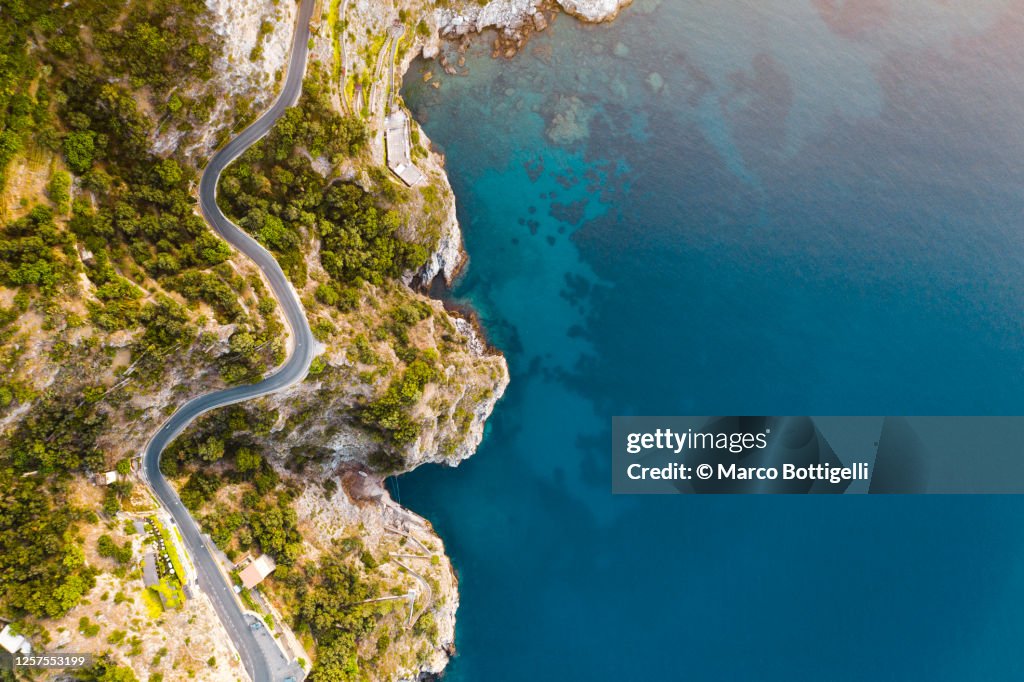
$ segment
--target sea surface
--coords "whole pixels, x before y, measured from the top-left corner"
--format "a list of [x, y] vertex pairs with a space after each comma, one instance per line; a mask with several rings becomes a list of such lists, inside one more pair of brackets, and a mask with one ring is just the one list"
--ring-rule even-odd
[[486, 38], [470, 49], [461, 77], [446, 76], [432, 63], [417, 63], [406, 78], [403, 97], [446, 158], [471, 263], [450, 296], [477, 309], [490, 341], [507, 355], [513, 380], [476, 455], [457, 469], [425, 467], [397, 481], [401, 502], [434, 521], [460, 575], [457, 650], [446, 679], [455, 682], [602, 680], [1015, 680], [1024, 678], [1024, 499], [1012, 497], [785, 498], [613, 497], [610, 493], [610, 417], [622, 414], [1024, 414], [1024, 9], [1020, 2], [892, 0], [638, 0], [609, 25], [585, 26], [562, 16], [512, 61], [492, 60]]

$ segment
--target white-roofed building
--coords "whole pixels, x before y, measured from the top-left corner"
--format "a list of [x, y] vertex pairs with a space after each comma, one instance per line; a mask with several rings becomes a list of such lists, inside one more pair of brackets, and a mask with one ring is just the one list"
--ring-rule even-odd
[[31, 646], [28, 640], [24, 636], [14, 634], [9, 624], [0, 631], [0, 646], [12, 654], [27, 654], [31, 652]]

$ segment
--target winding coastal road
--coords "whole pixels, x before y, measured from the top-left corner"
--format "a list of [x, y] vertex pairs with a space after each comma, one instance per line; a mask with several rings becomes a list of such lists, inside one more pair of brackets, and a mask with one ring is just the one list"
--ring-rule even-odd
[[271, 393], [301, 381], [305, 377], [314, 354], [314, 342], [306, 316], [298, 296], [273, 256], [255, 240], [230, 221], [216, 205], [216, 189], [221, 172], [247, 149], [265, 135], [300, 95], [305, 71], [310, 33], [309, 27], [315, 0], [302, 0], [298, 13], [286, 79], [277, 100], [265, 113], [215, 154], [203, 172], [198, 189], [201, 213], [217, 233], [256, 264], [267, 279], [292, 334], [293, 348], [288, 360], [273, 373], [256, 384], [234, 387], [200, 396], [182, 406], [167, 420], [149, 442], [142, 456], [142, 473], [161, 503], [175, 520], [197, 573], [198, 586], [211, 600], [217, 614], [231, 638], [245, 668], [253, 682], [275, 682], [265, 642], [262, 646], [235, 598], [197, 524], [160, 471], [159, 458], [166, 446], [197, 417], [213, 409]]

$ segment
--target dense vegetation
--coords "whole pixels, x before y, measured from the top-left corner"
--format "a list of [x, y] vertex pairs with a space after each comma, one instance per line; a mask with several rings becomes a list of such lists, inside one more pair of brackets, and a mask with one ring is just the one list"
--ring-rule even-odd
[[[346, 313], [358, 307], [363, 284], [381, 285], [423, 265], [429, 254], [428, 246], [403, 238], [403, 216], [393, 206], [398, 191], [386, 170], [376, 169], [368, 174], [377, 192], [373, 195], [355, 183], [328, 180], [314, 165], [312, 159], [326, 159], [330, 167], [362, 148], [367, 137], [360, 118], [342, 116], [333, 111], [321, 75], [316, 71], [307, 79], [300, 105], [289, 110], [270, 134], [227, 170], [221, 181], [219, 195], [227, 213], [273, 252], [290, 278], [301, 288], [308, 280], [306, 257], [313, 240], [319, 239], [319, 263], [330, 278], [318, 284], [314, 295], [319, 303]], [[408, 332], [411, 326], [431, 315], [430, 307], [413, 302], [387, 311], [380, 332], [393, 341], [400, 359], [408, 366], [387, 388], [385, 394], [360, 411], [362, 423], [382, 433], [389, 445], [401, 448], [416, 440], [422, 427], [410, 416], [411, 408], [422, 395], [425, 385], [436, 378], [436, 356], [423, 355], [409, 343]], [[326, 338], [334, 328], [324, 318], [312, 326], [318, 337]], [[391, 454], [389, 470], [400, 465]]]
[[[262, 412], [258, 405], [240, 405], [216, 411], [200, 419], [171, 445], [161, 463], [167, 475], [186, 481], [182, 489], [182, 500], [192, 509], [215, 542], [233, 558], [244, 552], [270, 554], [278, 563], [277, 569], [261, 589], [268, 589], [291, 620], [290, 625], [299, 635], [311, 635], [316, 644], [316, 659], [311, 679], [321, 682], [357, 682], [365, 679], [366, 666], [372, 663], [359, 655], [359, 644], [368, 639], [376, 644], [377, 655], [384, 655], [390, 643], [384, 618], [398, 607], [397, 618], [405, 621], [405, 601], [368, 601], [384, 595], [379, 582], [373, 579], [371, 571], [379, 565], [358, 537], [345, 537], [334, 542], [333, 547], [316, 561], [301, 560], [303, 546], [292, 501], [301, 492], [295, 484], [282, 480], [269, 465], [253, 435], [265, 437], [278, 417], [276, 412]], [[232, 486], [229, 496], [216, 494], [227, 485]], [[416, 636], [430, 633], [415, 629]], [[302, 462], [290, 462], [292, 466], [301, 467]]]
[[57, 287], [72, 284], [74, 269], [74, 246], [70, 237], [56, 226], [52, 210], [43, 206], [37, 206], [21, 219], [12, 221], [0, 229], [0, 284], [12, 288], [23, 287], [33, 287], [47, 294], [53, 293]]
[[202, 420], [200, 427], [191, 429], [168, 448], [161, 460], [161, 466], [165, 474], [186, 480], [181, 489], [182, 502], [194, 513], [199, 514], [206, 504], [214, 501], [218, 491], [226, 485], [236, 485], [235, 498], [240, 494], [241, 504], [236, 509], [217, 504], [214, 512], [200, 516], [201, 523], [217, 544], [234, 557], [239, 550], [270, 554], [281, 565], [291, 565], [301, 552], [301, 540], [297, 528], [297, 517], [290, 503], [297, 491], [280, 485], [280, 477], [264, 459], [253, 439], [254, 434], [265, 435], [276, 419], [275, 413], [258, 416], [240, 405], [210, 414]]
[[219, 195], [229, 215], [275, 253], [285, 272], [300, 287], [307, 281], [307, 269], [303, 254], [314, 237], [320, 239], [320, 263], [333, 280], [319, 288], [318, 298], [329, 305], [352, 303], [352, 287], [361, 282], [380, 283], [424, 264], [429, 253], [425, 247], [401, 238], [402, 218], [397, 211], [382, 208], [374, 197], [355, 184], [330, 181], [314, 169], [311, 159], [323, 157], [332, 165], [362, 148], [367, 136], [361, 120], [356, 117], [344, 117], [333, 111], [322, 81], [315, 76], [307, 80], [300, 105], [289, 110], [262, 142], [251, 149], [223, 175]]
[[[202, 80], [209, 77], [211, 64], [218, 48], [203, 29], [206, 8], [203, 0], [153, 0], [116, 3], [99, 0], [77, 0], [57, 8], [52, 0], [4, 0], [0, 14], [0, 43], [4, 57], [0, 62], [0, 189], [8, 163], [31, 144], [65, 152], [72, 171], [85, 174], [96, 154], [104, 152], [105, 141], [97, 130], [70, 125], [57, 106], [63, 96], [62, 84], [72, 80], [71, 76], [92, 71], [109, 83], [113, 78], [136, 90], [147, 87], [165, 111], [183, 125], [206, 120], [212, 101], [185, 101], [179, 96], [164, 97], [183, 73]], [[144, 131], [135, 141], [144, 142], [149, 131]]]
[[4, 2], [0, 19], [0, 53], [4, 54], [0, 62], [0, 190], [6, 185], [6, 170], [9, 163], [25, 146], [28, 141], [42, 129], [48, 131], [44, 141], [53, 144], [56, 140], [51, 121], [50, 92], [46, 89], [38, 89], [34, 97], [31, 93], [33, 83], [37, 77], [40, 65], [36, 56], [30, 49], [30, 37], [43, 14], [52, 9], [52, 2]]
[[74, 525], [81, 517], [81, 513], [55, 503], [60, 499], [62, 483], [46, 483], [40, 475], [17, 479], [11, 469], [0, 469], [0, 592], [6, 612], [13, 614], [32, 614], [38, 616], [59, 616], [77, 604], [80, 599], [94, 584], [94, 571], [85, 565], [84, 553], [75, 540]]
[[[24, 0], [4, 4], [12, 19], [0, 21], [12, 58], [0, 63], [4, 110], [3, 136], [11, 157], [30, 144], [61, 157], [78, 179], [78, 195], [71, 201], [69, 175], [60, 170], [51, 180], [48, 192], [58, 210], [71, 210], [66, 232], [55, 224], [52, 210], [40, 207], [0, 228], [0, 284], [25, 288], [49, 301], [59, 293], [72, 296], [81, 269], [95, 288], [95, 299], [88, 302], [89, 321], [107, 332], [146, 326], [145, 346], [168, 347], [190, 342], [196, 333], [187, 323], [188, 315], [168, 299], [150, 295], [156, 284], [182, 294], [190, 302], [208, 304], [219, 321], [253, 324], [236, 300], [246, 284], [224, 264], [231, 252], [196, 213], [190, 189], [197, 179], [195, 170], [173, 158], [162, 158], [149, 151], [156, 117], [206, 117], [210, 108], [168, 93], [182, 73], [206, 79], [216, 47], [201, 29], [206, 10], [203, 1], [137, 0], [127, 5], [79, 0], [54, 13], [50, 2]], [[233, 381], [253, 378], [263, 367], [251, 356], [227, 373]], [[280, 331], [269, 327], [255, 345], [276, 337]], [[165, 110], [146, 113], [144, 104]]]
[[[228, 383], [254, 380], [281, 352], [281, 329], [260, 280], [241, 276], [231, 265], [229, 249], [196, 214], [192, 194], [198, 173], [185, 158], [153, 153], [154, 134], [170, 125], [182, 132], [207, 121], [216, 101], [209, 94], [186, 98], [182, 79], [207, 79], [218, 48], [203, 28], [206, 9], [203, 0], [76, 0], [56, 12], [52, 0], [2, 0], [0, 14], [0, 190], [13, 160], [44, 159], [50, 168], [44, 196], [0, 224], [0, 286], [16, 291], [11, 304], [0, 306], [0, 415], [23, 409], [9, 431], [0, 435], [0, 616], [22, 620], [60, 616], [75, 606], [95, 583], [95, 569], [87, 567], [76, 524], [98, 521], [93, 512], [72, 507], [71, 482], [112, 465], [98, 443], [120, 420], [141, 414], [95, 378], [110, 366], [114, 349], [103, 344], [110, 333], [124, 333], [135, 381], [150, 388], [159, 384], [170, 355], [196, 345], [201, 314], [237, 325], [218, 370]], [[367, 135], [360, 120], [334, 114], [322, 81], [315, 75], [307, 84], [301, 106], [290, 109], [275, 129], [227, 172], [219, 188], [229, 213], [275, 253], [289, 276], [300, 286], [308, 277], [304, 255], [318, 239], [320, 264], [330, 277], [315, 290], [318, 302], [344, 312], [356, 307], [364, 284], [380, 285], [424, 264], [429, 247], [404, 238], [402, 216], [392, 208], [395, 190], [384, 170], [370, 173], [376, 196], [354, 183], [328, 180], [313, 168], [324, 158], [332, 168], [364, 147]], [[280, 563], [277, 579], [298, 596], [293, 625], [316, 638], [318, 657], [313, 678], [322, 682], [361, 679], [356, 649], [392, 604], [365, 604], [380, 591], [353, 562], [360, 549], [346, 542], [316, 563], [302, 564], [293, 490], [264, 459], [253, 436], [266, 435], [278, 415], [234, 409], [219, 411], [204, 428], [179, 439], [162, 458], [164, 471], [185, 481], [180, 496], [193, 512], [213, 508], [200, 519], [217, 543], [230, 551], [268, 552]], [[380, 398], [366, 405], [361, 419], [398, 446], [414, 441], [419, 429], [407, 413], [436, 375], [437, 357], [417, 351], [408, 340], [410, 327], [430, 316], [429, 305], [389, 309], [381, 332], [395, 338], [403, 368]], [[12, 377], [23, 356], [12, 342], [32, 313], [56, 340], [48, 356], [35, 360], [62, 369], [43, 393]], [[111, 682], [135, 679], [130, 670], [103, 659], [82, 678]], [[130, 550], [102, 534], [95, 550], [116, 565], [130, 560]], [[101, 512], [112, 516], [132, 490], [123, 482], [108, 487]], [[216, 495], [226, 485], [236, 486], [241, 504], [220, 507]]]
[[[90, 322], [104, 332], [145, 328], [135, 352], [160, 351], [190, 344], [196, 337], [187, 312], [169, 298], [153, 292], [157, 285], [181, 293], [189, 302], [207, 304], [220, 322], [235, 322], [246, 337], [231, 346], [235, 355], [224, 360], [222, 372], [229, 382], [256, 378], [279, 349], [266, 343], [280, 336], [274, 320], [261, 324], [274, 305], [257, 283], [246, 283], [225, 263], [231, 252], [195, 212], [190, 190], [196, 179], [195, 170], [172, 158], [162, 158], [149, 151], [156, 122], [140, 103], [159, 101], [175, 73], [206, 77], [215, 48], [199, 30], [206, 6], [200, 0], [131, 2], [127, 5], [80, 0], [54, 13], [50, 2], [26, 0], [5, 3], [0, 29], [10, 57], [0, 61], [0, 87], [2, 166], [19, 152], [60, 156], [77, 178], [74, 200], [69, 173], [55, 170], [46, 190], [56, 210], [41, 205], [0, 227], [0, 284], [24, 291], [20, 312], [27, 310], [31, 301], [46, 314], [51, 328], [80, 326], [84, 321], [56, 302], [79, 297], [79, 274], [85, 274], [93, 294], [84, 300]], [[247, 314], [238, 303], [238, 292], [250, 287], [260, 300], [259, 318]], [[17, 331], [16, 321], [0, 315], [0, 341]], [[0, 386], [0, 407], [8, 407], [19, 395], [11, 386]], [[179, 112], [184, 105], [179, 100], [172, 107]]]
[[[167, 354], [190, 347], [197, 341], [196, 314], [160, 291], [178, 291], [190, 304], [206, 304], [219, 320], [239, 325], [220, 370], [227, 381], [243, 381], [258, 376], [279, 349], [280, 329], [269, 314], [273, 307], [258, 281], [244, 281], [226, 262], [231, 253], [196, 214], [190, 192], [197, 171], [179, 158], [158, 156], [150, 150], [158, 125], [175, 125], [180, 131], [207, 120], [214, 101], [205, 96], [191, 100], [171, 91], [188, 79], [206, 79], [218, 48], [204, 28], [207, 9], [203, 0], [131, 0], [126, 3], [78, 0], [57, 9], [51, 0], [4, 0], [0, 12], [0, 190], [9, 180], [8, 170], [13, 162], [40, 164], [50, 172], [44, 194], [0, 224], [0, 287], [16, 291], [12, 305], [0, 307], [0, 415], [24, 410], [0, 440], [0, 615], [11, 618], [58, 616], [74, 606], [93, 583], [93, 570], [86, 566], [75, 525], [95, 514], [71, 508], [67, 491], [73, 478], [112, 466], [96, 443], [114, 423], [114, 413], [128, 409], [123, 398], [95, 380], [111, 361], [104, 335], [123, 330], [131, 334], [132, 381], [141, 386], [153, 386], [167, 369]], [[36, 333], [30, 313], [54, 340], [46, 355], [31, 360], [47, 368], [50, 384], [41, 395], [16, 375], [25, 362], [23, 344], [12, 343], [19, 333]], [[107, 489], [102, 512], [116, 512], [131, 485], [122, 482]], [[249, 292], [259, 303], [248, 312], [238, 304], [239, 292]], [[124, 551], [104, 541], [100, 551], [119, 559]], [[99, 671], [96, 679], [113, 679], [114, 667]]]
[[361, 577], [360, 572], [344, 561], [344, 543], [339, 554], [325, 556], [300, 591], [301, 605], [297, 619], [299, 627], [308, 627], [317, 641], [317, 660], [311, 678], [315, 682], [355, 682], [362, 679], [357, 651], [357, 642], [373, 633], [381, 612], [381, 603], [364, 603], [380, 595], [375, 586]]

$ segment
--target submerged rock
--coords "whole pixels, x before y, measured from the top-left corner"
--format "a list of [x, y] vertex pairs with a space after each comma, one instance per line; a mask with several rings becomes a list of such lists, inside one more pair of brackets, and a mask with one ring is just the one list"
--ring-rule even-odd
[[664, 88], [664, 79], [658, 72], [652, 72], [645, 81], [654, 93], [658, 93]]
[[581, 141], [589, 137], [590, 132], [589, 125], [592, 113], [582, 100], [575, 96], [559, 96], [553, 108], [553, 113], [546, 131], [548, 138], [556, 144], [568, 145]]

